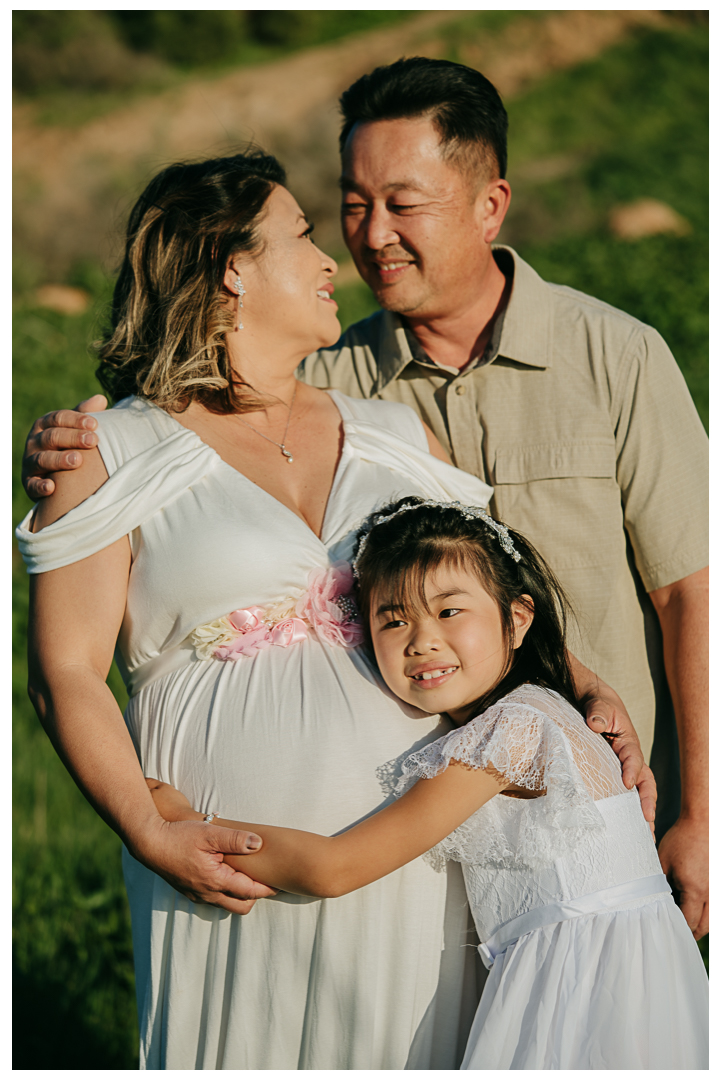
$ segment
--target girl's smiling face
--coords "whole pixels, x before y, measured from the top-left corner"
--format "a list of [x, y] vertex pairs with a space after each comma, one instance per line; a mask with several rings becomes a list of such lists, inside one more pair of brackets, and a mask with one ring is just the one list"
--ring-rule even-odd
[[[418, 596], [414, 611], [393, 608], [391, 598], [382, 585], [373, 590], [370, 609], [370, 628], [376, 657], [382, 675], [390, 689], [402, 699], [428, 713], [445, 712], [457, 723], [465, 723], [471, 705], [496, 685], [506, 671], [508, 646], [504, 638], [499, 605], [485, 590], [477, 576], [460, 566], [445, 564], [429, 574], [425, 584], [426, 606]], [[510, 648], [518, 648], [532, 621], [532, 612], [520, 602], [512, 604], [515, 637]]]

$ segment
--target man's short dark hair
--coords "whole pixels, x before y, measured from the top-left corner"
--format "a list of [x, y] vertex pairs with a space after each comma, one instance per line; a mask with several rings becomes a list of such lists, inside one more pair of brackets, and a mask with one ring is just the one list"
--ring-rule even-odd
[[507, 165], [507, 114], [496, 88], [478, 71], [457, 63], [420, 57], [402, 59], [362, 76], [341, 95], [340, 102], [344, 122], [340, 137], [340, 147], [343, 151], [353, 125], [358, 123], [429, 116], [438, 130], [444, 156], [472, 173], [495, 173], [504, 179]]

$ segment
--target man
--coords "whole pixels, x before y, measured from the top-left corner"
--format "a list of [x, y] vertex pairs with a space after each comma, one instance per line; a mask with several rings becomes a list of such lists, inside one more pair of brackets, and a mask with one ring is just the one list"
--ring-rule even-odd
[[[492, 248], [511, 198], [505, 175], [507, 117], [496, 91], [480, 74], [460, 66], [415, 57], [362, 77], [342, 96], [343, 233], [357, 267], [384, 310], [349, 329], [335, 348], [314, 354], [304, 362], [305, 377], [316, 386], [334, 386], [347, 393], [404, 402], [415, 408], [459, 466], [494, 485], [494, 514], [527, 534], [554, 568], [574, 602], [580, 620], [572, 650], [622, 695], [649, 756], [657, 709], [668, 739], [674, 703], [680, 741], [683, 810], [661, 841], [659, 856], [677, 888], [685, 915], [697, 938], [707, 931], [707, 657], [706, 439], [682, 377], [663, 341], [653, 330], [600, 302], [567, 288], [547, 285], [511, 249]], [[657, 618], [661, 627], [665, 671], [653, 638]]]
[[[417, 410], [458, 465], [494, 485], [494, 514], [528, 534], [556, 571], [575, 604], [579, 624], [572, 643], [575, 653], [620, 692], [638, 726], [646, 757], [651, 747], [655, 720], [673, 723], [659, 647], [661, 629], [665, 672], [677, 719], [683, 785], [680, 817], [663, 838], [659, 852], [696, 938], [707, 932], [707, 681], [706, 677], [707, 553], [703, 539], [705, 439], [685, 384], [666, 346], [652, 329], [590, 297], [544, 282], [510, 248], [492, 248], [511, 198], [505, 175], [507, 116], [495, 89], [480, 74], [460, 65], [414, 57], [377, 70], [357, 81], [340, 99], [345, 121], [341, 137], [344, 236], [358, 269], [384, 310], [350, 328], [336, 346], [306, 358], [303, 376], [318, 387], [334, 386], [349, 394], [405, 402]], [[47, 448], [80, 445], [78, 432], [52, 435], [53, 415], [36, 423], [28, 443], [29, 461], [38, 474], [73, 464]], [[39, 479], [27, 485], [30, 494], [47, 494], [51, 481]], [[62, 414], [61, 419], [79, 428], [83, 419]]]

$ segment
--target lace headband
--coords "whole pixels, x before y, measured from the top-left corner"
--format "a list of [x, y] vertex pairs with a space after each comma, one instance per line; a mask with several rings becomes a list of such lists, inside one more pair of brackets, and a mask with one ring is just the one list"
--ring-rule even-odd
[[506, 526], [496, 521], [481, 507], [469, 506], [456, 501], [443, 502], [439, 501], [425, 501], [421, 503], [409, 504], [401, 507], [390, 514], [377, 517], [359, 543], [357, 552], [352, 563], [355, 579], [359, 581], [358, 565], [364, 551], [370, 532], [377, 526], [383, 524], [404, 513], [422, 508], [452, 509], [457, 511], [467, 520], [480, 519], [497, 535], [501, 548], [516, 562], [521, 561], [521, 556], [515, 547]]

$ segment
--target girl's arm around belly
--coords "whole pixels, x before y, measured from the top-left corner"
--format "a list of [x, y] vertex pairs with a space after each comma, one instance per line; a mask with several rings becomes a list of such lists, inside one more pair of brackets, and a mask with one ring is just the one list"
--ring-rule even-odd
[[[395, 803], [341, 834], [329, 837], [288, 828], [260, 825], [215, 818], [212, 824], [250, 831], [261, 839], [259, 850], [247, 855], [228, 855], [224, 859], [230, 866], [252, 878], [274, 888], [309, 896], [334, 897], [344, 895], [383, 877], [416, 858], [447, 836], [486, 802], [508, 786], [502, 779], [485, 770], [474, 769], [460, 762], [452, 762], [444, 772], [430, 779], [421, 780]], [[156, 780], [147, 780], [158, 809], [167, 820], [202, 820], [204, 815], [193, 810], [185, 797], [175, 789]]]

